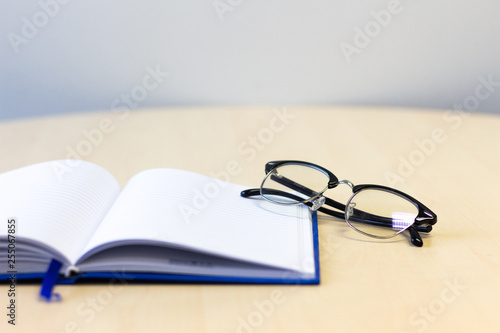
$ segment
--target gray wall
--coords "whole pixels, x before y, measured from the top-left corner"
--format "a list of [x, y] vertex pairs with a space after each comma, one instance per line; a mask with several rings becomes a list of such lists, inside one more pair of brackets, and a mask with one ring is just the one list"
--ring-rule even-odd
[[470, 111], [500, 112], [500, 2], [489, 0], [463, 1], [398, 0], [370, 1], [334, 0], [286, 1], [243, 0], [143, 1], [120, 0], [98, 1], [38, 0], [12, 1], [0, 0], [0, 119], [80, 111], [187, 105], [292, 104], [378, 105], [441, 108], [464, 107]]

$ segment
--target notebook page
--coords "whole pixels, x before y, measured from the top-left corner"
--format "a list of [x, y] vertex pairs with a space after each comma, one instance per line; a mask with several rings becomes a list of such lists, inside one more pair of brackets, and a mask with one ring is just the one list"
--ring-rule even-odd
[[200, 250], [206, 253], [310, 273], [315, 271], [312, 264], [313, 252], [311, 224], [308, 210], [304, 205], [294, 206], [281, 206], [272, 204], [262, 200], [240, 198], [240, 191], [248, 187], [223, 182], [201, 175], [181, 170], [163, 169], [146, 170], [130, 180], [88, 244], [86, 251], [118, 243], [139, 244], [162, 242], [183, 248]]
[[[40, 163], [0, 174], [0, 221], [5, 221], [10, 217], [16, 217], [18, 221], [17, 239], [32, 239], [47, 245], [66, 256], [68, 263], [74, 263], [81, 253], [93, 233], [120, 192], [119, 185], [112, 175], [102, 168], [89, 162], [81, 161], [68, 161], [60, 160]], [[6, 237], [6, 228], [0, 228], [0, 238]]]

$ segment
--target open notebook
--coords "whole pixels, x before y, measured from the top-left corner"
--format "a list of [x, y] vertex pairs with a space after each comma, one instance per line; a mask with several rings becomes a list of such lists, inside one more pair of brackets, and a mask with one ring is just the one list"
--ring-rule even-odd
[[[280, 206], [258, 199], [240, 198], [240, 192], [248, 187], [234, 184], [183, 170], [169, 169], [152, 169], [141, 172], [132, 177], [123, 189], [109, 172], [97, 165], [82, 161], [61, 177], [59, 172], [61, 165], [74, 165], [73, 161], [60, 160], [40, 163], [0, 174], [0, 252], [5, 254], [0, 262], [0, 280], [7, 281], [9, 272], [15, 269], [18, 279], [42, 279], [51, 259], [62, 262], [60, 282], [72, 283], [78, 281], [111, 278], [118, 273], [135, 280], [161, 280], [258, 283], [319, 283], [317, 224], [305, 206]], [[15, 219], [15, 265], [10, 267], [7, 260], [8, 244], [8, 221]]]

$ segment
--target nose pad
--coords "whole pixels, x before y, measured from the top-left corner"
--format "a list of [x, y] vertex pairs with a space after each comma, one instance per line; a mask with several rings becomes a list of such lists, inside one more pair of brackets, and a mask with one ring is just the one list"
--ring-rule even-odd
[[313, 204], [311, 208], [314, 211], [316, 211], [325, 203], [326, 199], [323, 195], [312, 201]]
[[353, 215], [353, 211], [355, 206], [356, 206], [356, 203], [352, 202], [350, 203], [349, 203], [347, 211], [347, 218], [348, 218]]

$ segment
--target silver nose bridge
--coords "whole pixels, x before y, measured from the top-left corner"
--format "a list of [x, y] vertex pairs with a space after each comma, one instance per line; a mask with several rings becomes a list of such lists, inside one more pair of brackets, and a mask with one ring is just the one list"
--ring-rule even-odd
[[343, 184], [347, 185], [352, 189], [353, 189], [354, 185], [351, 181], [347, 180], [342, 180], [337, 184]]

